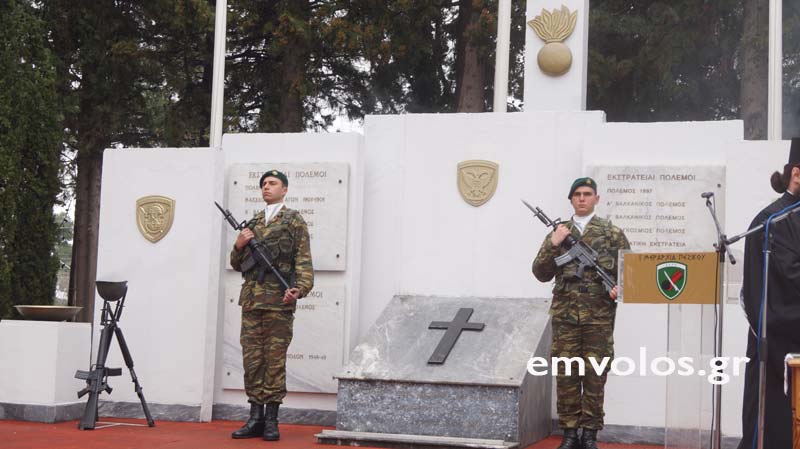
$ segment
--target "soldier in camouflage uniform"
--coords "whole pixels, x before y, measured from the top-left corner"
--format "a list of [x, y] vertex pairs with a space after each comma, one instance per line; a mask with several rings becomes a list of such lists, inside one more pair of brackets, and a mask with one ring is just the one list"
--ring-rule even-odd
[[277, 420], [279, 406], [286, 394], [286, 360], [287, 350], [292, 338], [294, 314], [297, 299], [306, 297], [313, 287], [314, 277], [307, 224], [299, 213], [284, 206], [283, 201], [288, 189], [288, 178], [276, 169], [265, 173], [260, 180], [262, 196], [267, 205], [253, 217], [239, 235], [229, 257], [232, 268], [241, 272], [243, 262], [251, 255], [247, 242], [252, 238], [261, 244], [274, 266], [280, 271], [291, 287], [285, 291], [275, 275], [269, 270], [262, 282], [258, 282], [258, 267], [244, 273], [239, 303], [242, 308], [242, 320], [240, 340], [243, 353], [244, 379], [245, 390], [251, 405], [250, 417], [243, 427], [232, 434], [233, 439], [261, 437], [265, 440], [272, 441], [279, 439]]
[[[557, 267], [554, 259], [566, 251], [561, 245], [568, 235], [586, 243], [598, 253], [599, 262], [608, 274], [616, 278], [618, 250], [630, 248], [623, 232], [609, 221], [595, 215], [594, 210], [599, 200], [596, 184], [592, 178], [579, 178], [572, 185], [568, 197], [576, 213], [571, 220], [558, 226], [556, 230], [547, 235], [533, 264], [533, 273], [538, 280], [545, 282], [555, 279], [551, 309], [553, 332], [552, 357], [583, 358], [586, 368], [584, 376], [578, 375], [576, 363], [570, 375], [566, 375], [565, 364], [559, 363], [557, 367], [557, 412], [559, 416], [559, 425], [564, 431], [564, 437], [559, 449], [596, 449], [596, 434], [603, 426], [603, 408], [604, 390], [608, 369], [598, 376], [587, 358], [594, 357], [599, 364], [604, 356], [613, 359], [613, 334], [618, 286], [608, 293], [594, 269], [586, 269], [581, 277], [577, 277], [578, 261], [573, 261], [561, 267]], [[583, 431], [579, 442], [577, 430], [580, 426]]]

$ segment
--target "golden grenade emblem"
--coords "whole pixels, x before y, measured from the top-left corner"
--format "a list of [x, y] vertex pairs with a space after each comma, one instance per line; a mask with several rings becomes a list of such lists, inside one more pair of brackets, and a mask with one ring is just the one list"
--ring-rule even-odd
[[538, 36], [546, 43], [540, 50], [537, 57], [538, 66], [545, 73], [552, 76], [561, 76], [571, 68], [572, 55], [568, 46], [562, 42], [573, 33], [577, 20], [577, 10], [571, 13], [566, 6], [562, 5], [561, 9], [550, 12], [543, 9], [541, 15], [537, 16], [528, 23]]

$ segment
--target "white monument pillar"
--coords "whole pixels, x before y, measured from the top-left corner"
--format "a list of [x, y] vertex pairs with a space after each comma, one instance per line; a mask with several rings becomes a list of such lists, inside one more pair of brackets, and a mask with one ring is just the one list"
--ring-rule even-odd
[[782, 74], [783, 52], [782, 39], [783, 23], [782, 2], [778, 0], [770, 0], [769, 13], [769, 52], [768, 75], [768, 140], [778, 141], [782, 140], [782, 95], [783, 91]]
[[494, 93], [493, 112], [507, 113], [508, 84], [509, 55], [510, 47], [511, 0], [500, 0], [498, 4], [497, 40], [496, 51], [496, 61], [494, 83]]
[[212, 90], [211, 118], [210, 127], [210, 146], [219, 150], [221, 146], [223, 125], [222, 126], [224, 103], [224, 79], [226, 47], [226, 29], [227, 7], [227, 0], [217, 0], [215, 16], [215, 34], [213, 67]]
[[588, 54], [588, 24], [589, 0], [531, 0], [527, 2], [526, 27], [524, 111], [542, 110], [585, 110]]

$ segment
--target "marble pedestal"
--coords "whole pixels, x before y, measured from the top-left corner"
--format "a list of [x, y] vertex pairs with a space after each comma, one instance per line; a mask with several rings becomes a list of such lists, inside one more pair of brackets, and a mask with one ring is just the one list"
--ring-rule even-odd
[[[410, 446], [436, 446], [439, 437], [450, 437], [449, 444], [460, 447], [475, 446], [475, 440], [493, 440], [495, 445], [477, 447], [525, 446], [548, 436], [551, 429], [551, 376], [530, 376], [526, 369], [528, 359], [534, 356], [549, 358], [551, 333], [547, 301], [530, 299], [487, 298], [450, 298], [407, 296], [396, 296], [352, 353], [349, 362], [339, 376], [336, 432], [319, 434], [319, 441], [336, 444], [355, 444], [359, 443], [342, 432], [354, 432], [370, 434], [369, 445], [380, 444], [375, 434], [387, 434], [386, 442], [395, 445], [398, 435], [415, 436], [417, 441]], [[446, 331], [427, 328], [434, 321], [451, 321], [462, 307], [474, 309], [468, 322], [485, 324], [483, 331], [463, 331], [442, 365], [429, 364], [428, 360]], [[434, 437], [430, 442], [424, 437]]]
[[85, 386], [85, 382], [74, 378], [76, 370], [88, 368], [90, 353], [91, 324], [86, 323], [4, 320], [0, 322], [0, 419], [10, 419], [51, 423], [79, 418], [82, 414], [86, 399], [78, 400], [76, 392]]

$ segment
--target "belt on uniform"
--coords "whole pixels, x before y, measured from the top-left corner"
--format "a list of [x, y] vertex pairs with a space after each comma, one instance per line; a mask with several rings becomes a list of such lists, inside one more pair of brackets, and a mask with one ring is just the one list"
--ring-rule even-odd
[[[585, 285], [578, 285], [577, 288], [578, 293], [589, 293], [589, 287]], [[575, 283], [582, 282], [583, 280], [579, 278], [574, 278], [576, 279], [570, 279], [566, 280], [565, 284]]]

